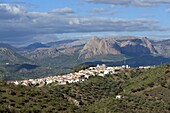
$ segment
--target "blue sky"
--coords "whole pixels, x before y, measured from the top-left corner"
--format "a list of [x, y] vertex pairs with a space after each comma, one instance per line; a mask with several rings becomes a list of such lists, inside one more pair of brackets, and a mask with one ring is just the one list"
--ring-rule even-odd
[[49, 0], [30, 0], [1, 0], [0, 5], [0, 42], [9, 43], [13, 45], [21, 46], [29, 44], [35, 42], [47, 42], [59, 40], [67, 38], [88, 38], [94, 36], [103, 37], [126, 36], [145, 36], [154, 39], [170, 39], [170, 20], [169, 22], [170, 14], [170, 0], [106, 0]]

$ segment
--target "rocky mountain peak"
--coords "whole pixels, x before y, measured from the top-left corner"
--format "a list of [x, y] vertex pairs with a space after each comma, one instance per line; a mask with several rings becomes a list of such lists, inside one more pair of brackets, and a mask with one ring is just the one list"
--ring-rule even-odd
[[144, 37], [140, 38], [128, 39], [122, 41], [120, 44], [121, 49], [123, 54], [132, 55], [137, 55], [152, 54], [156, 54], [157, 52], [150, 41], [149, 40], [148, 38]]
[[120, 49], [117, 43], [114, 39], [100, 38], [94, 37], [88, 41], [85, 45], [81, 51], [79, 55], [79, 58], [90, 58], [97, 55], [108, 54], [120, 54], [119, 48]]
[[101, 38], [93, 37], [88, 41], [80, 52], [79, 57], [79, 58], [83, 58], [88, 59], [86, 58], [91, 58], [97, 55], [109, 54], [116, 55], [120, 54], [124, 54], [132, 56], [150, 54], [156, 54], [157, 52], [148, 38], [144, 37], [140, 38], [136, 37], [125, 37], [117, 39], [111, 38]]

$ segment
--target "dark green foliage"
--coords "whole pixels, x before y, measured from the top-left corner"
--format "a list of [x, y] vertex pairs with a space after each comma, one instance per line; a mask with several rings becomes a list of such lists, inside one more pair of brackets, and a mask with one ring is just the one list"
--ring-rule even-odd
[[62, 69], [58, 67], [46, 67], [34, 65], [28, 64], [15, 64], [11, 65], [0, 65], [0, 80], [3, 80], [7, 81], [12, 80], [29, 79], [33, 79], [48, 76], [53, 76], [57, 74], [62, 74], [63, 72], [66, 73], [70, 71], [71, 70], [66, 69]]
[[17, 112], [15, 113], [24, 112], [36, 112], [38, 113], [44, 111], [42, 112], [59, 111], [67, 111], [70, 109], [66, 109], [64, 108], [69, 108], [73, 106], [75, 106], [66, 99], [65, 98], [62, 93], [59, 92], [59, 90], [56, 91], [52, 94], [50, 94], [48, 88], [33, 88], [27, 87], [15, 86], [12, 84], [4, 85], [4, 84], [2, 81], [0, 84], [0, 91], [1, 89], [0, 98], [0, 112]]
[[84, 65], [80, 65], [73, 68], [73, 72], [79, 72], [77, 71], [88, 69], [90, 67], [92, 67], [92, 65], [88, 65], [82, 64]]

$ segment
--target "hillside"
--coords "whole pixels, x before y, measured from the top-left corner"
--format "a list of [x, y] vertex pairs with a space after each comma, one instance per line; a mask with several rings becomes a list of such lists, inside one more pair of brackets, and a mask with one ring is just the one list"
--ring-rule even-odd
[[24, 63], [26, 64], [14, 64], [4, 65], [0, 65], [0, 80], [8, 81], [12, 80], [16, 80], [31, 79], [39, 78], [47, 76], [53, 76], [57, 74], [60, 74], [67, 73], [71, 70], [65, 69], [64, 69], [57, 67], [54, 68], [45, 66], [41, 66], [33, 64], [28, 64]]
[[[105, 77], [92, 77], [87, 81], [78, 83], [63, 85], [52, 84], [40, 88], [36, 87], [15, 86], [12, 84], [7, 84], [3, 82], [0, 82], [0, 104], [1, 102], [0, 109], [1, 112], [7, 111], [8, 112], [50, 112], [64, 112], [89, 113], [93, 112], [97, 113], [110, 112], [126, 113], [133, 112], [145, 112], [156, 113], [154, 112], [168, 113], [170, 109], [170, 104], [169, 106], [170, 100], [169, 96], [170, 90], [170, 64], [162, 65], [152, 69], [147, 70], [143, 69], [138, 69], [138, 68], [123, 70], [120, 74], [116, 75], [109, 75]], [[119, 99], [114, 98], [119, 94], [123, 96], [123, 98]]]
[[6, 48], [11, 50], [16, 51], [19, 49], [15, 47], [14, 47], [9, 44], [4, 43], [0, 43], [0, 48]]
[[169, 52], [170, 48], [170, 40], [164, 40], [162, 41], [158, 41], [153, 43], [153, 44], [160, 55], [167, 57], [170, 57], [170, 50]]
[[[87, 107], [84, 109], [88, 112], [95, 112], [99, 113], [106, 112], [120, 112], [124, 113], [131, 112], [152, 112], [150, 113], [160, 112], [169, 113], [170, 107], [169, 105], [170, 101], [169, 95], [170, 91], [170, 65], [162, 65], [164, 66], [157, 67], [154, 69], [149, 70], [144, 72], [139, 71], [139, 73], [136, 72], [130, 73], [134, 75], [129, 78], [131, 79], [125, 78], [127, 79], [123, 84], [121, 87], [123, 91], [123, 92], [119, 93], [125, 97], [121, 100], [117, 100], [111, 97], [105, 98], [107, 99], [102, 99]], [[129, 76], [129, 72], [125, 72], [127, 73], [125, 74]]]
[[23, 56], [26, 56], [31, 59], [38, 59], [49, 58], [47, 57], [52, 58], [59, 56], [60, 53], [59, 52], [57, 49], [47, 48], [39, 48], [34, 51], [28, 53]]
[[43, 43], [36, 42], [36, 43], [31, 44], [25, 47], [22, 47], [18, 49], [21, 51], [33, 51], [39, 48], [45, 48], [49, 47], [45, 44], [41, 44]]
[[26, 62], [30, 62], [32, 61], [24, 57], [12, 50], [7, 48], [0, 48], [0, 63], [17, 63]]

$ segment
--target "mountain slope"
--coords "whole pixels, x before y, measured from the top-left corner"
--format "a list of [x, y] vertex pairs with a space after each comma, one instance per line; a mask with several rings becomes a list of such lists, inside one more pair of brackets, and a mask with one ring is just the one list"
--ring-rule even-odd
[[103, 54], [111, 54], [115, 55], [120, 54], [120, 49], [118, 45], [114, 39], [100, 39], [95, 37], [91, 39], [90, 39], [83, 48], [80, 52], [79, 58], [86, 58], [84, 59], [90, 58], [94, 56], [100, 55]]
[[70, 39], [66, 40], [62, 40], [54, 42], [47, 43], [46, 45], [51, 47], [54, 48], [58, 47], [59, 46], [64, 44], [68, 44], [79, 40], [77, 39]]
[[57, 49], [47, 48], [37, 48], [39, 49], [34, 50], [36, 51], [28, 52], [24, 55], [28, 57], [26, 58], [34, 59], [38, 59], [49, 58], [53, 58], [59, 56], [60, 53], [59, 52]]
[[170, 57], [170, 50], [169, 52], [170, 48], [170, 40], [164, 40], [162, 41], [158, 41], [153, 43], [154, 45], [154, 46], [158, 52], [158, 54], [166, 57]]
[[13, 51], [17, 51], [19, 49], [12, 46], [9, 44], [4, 43], [0, 43], [0, 48], [5, 48], [9, 49]]
[[13, 51], [9, 49], [5, 48], [0, 48], [0, 60], [1, 62], [5, 61], [6, 62], [17, 63], [26, 62], [30, 62], [30, 60], [24, 57], [17, 53], [16, 53]]
[[45, 44], [40, 43], [36, 42], [36, 43], [31, 44], [26, 47], [19, 48], [21, 52], [22, 51], [33, 51], [39, 48], [45, 48], [49, 47]]
[[157, 52], [156, 50], [149, 40], [150, 39], [143, 37], [145, 38], [141, 38], [129, 39], [128, 38], [124, 41], [121, 41], [120, 43], [120, 47], [122, 51], [122, 53], [128, 55], [132, 55], [136, 56], [137, 54], [137, 56], [142, 55], [156, 54]]

